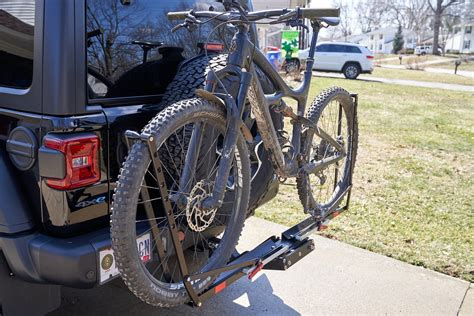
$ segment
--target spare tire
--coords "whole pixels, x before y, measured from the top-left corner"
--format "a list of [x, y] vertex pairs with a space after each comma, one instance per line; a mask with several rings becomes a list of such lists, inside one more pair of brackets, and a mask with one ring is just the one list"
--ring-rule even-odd
[[[164, 94], [161, 102], [157, 105], [147, 107], [153, 110], [160, 111], [172, 104], [181, 100], [192, 98], [196, 96], [195, 90], [204, 87], [207, 75], [211, 68], [215, 71], [222, 69], [227, 65], [227, 54], [214, 54], [209, 56], [201, 55], [187, 61], [182, 64], [173, 80], [168, 86]], [[261, 144], [261, 139], [255, 121], [251, 119], [246, 122], [254, 137], [254, 143], [249, 145], [252, 170], [251, 169], [252, 185], [247, 217], [253, 215], [256, 208], [273, 197], [277, 192], [277, 187], [270, 190], [272, 184], [277, 185], [278, 182], [268, 153]], [[265, 94], [272, 94], [275, 90], [270, 81], [261, 70], [257, 66], [257, 73]], [[272, 112], [273, 124], [278, 131], [283, 128], [283, 115]], [[175, 153], [180, 150], [177, 144], [168, 144], [168, 147], [172, 146]], [[185, 133], [189, 137], [191, 133]], [[143, 130], [148, 133], [151, 131]]]

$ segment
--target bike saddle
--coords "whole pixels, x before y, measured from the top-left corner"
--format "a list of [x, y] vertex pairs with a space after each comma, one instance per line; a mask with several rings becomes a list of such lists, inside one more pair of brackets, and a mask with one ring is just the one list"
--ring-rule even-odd
[[141, 41], [135, 40], [130, 43], [132, 44], [139, 45], [143, 47], [147, 47], [152, 48], [163, 46], [165, 44], [162, 42], [157, 42]]
[[327, 24], [329, 26], [335, 26], [339, 25], [340, 21], [340, 18], [336, 17], [321, 17], [316, 19], [319, 20], [317, 21]]

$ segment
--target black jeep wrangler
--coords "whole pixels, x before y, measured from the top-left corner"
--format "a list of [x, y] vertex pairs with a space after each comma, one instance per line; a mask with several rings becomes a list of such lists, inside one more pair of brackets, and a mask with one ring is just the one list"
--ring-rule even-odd
[[[199, 36], [189, 32], [171, 33], [173, 24], [166, 19], [166, 12], [197, 6], [221, 10], [219, 2], [200, 0], [176, 0], [166, 1], [144, 0], [74, 0], [0, 0], [0, 314], [47, 313], [60, 305], [60, 287], [90, 288], [103, 284], [119, 274], [114, 266], [104, 264], [104, 257], [111, 254], [109, 219], [111, 200], [120, 167], [127, 154], [124, 132], [128, 130], [140, 131], [158, 112], [171, 103], [194, 96], [195, 89], [203, 85], [210, 65], [217, 68], [225, 66], [228, 34], [224, 31], [216, 33], [210, 45], [206, 40], [208, 30], [202, 29]], [[246, 123], [253, 134], [254, 143], [250, 144], [253, 182], [258, 182], [252, 189], [249, 217], [256, 207], [275, 196], [279, 185], [251, 118]], [[262, 85], [270, 94], [272, 86], [262, 74]], [[275, 124], [281, 124], [281, 117], [274, 117]], [[256, 38], [256, 29], [251, 34]]]

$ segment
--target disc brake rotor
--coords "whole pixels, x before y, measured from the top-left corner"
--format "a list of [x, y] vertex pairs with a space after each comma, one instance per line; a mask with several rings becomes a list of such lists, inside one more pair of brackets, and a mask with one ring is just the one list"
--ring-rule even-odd
[[189, 201], [186, 207], [186, 217], [189, 228], [193, 231], [197, 232], [201, 232], [207, 229], [212, 223], [214, 219], [217, 212], [217, 208], [209, 210], [203, 210], [201, 207], [202, 202], [208, 197], [210, 196], [213, 189], [213, 184], [206, 180], [201, 180], [195, 185], [190, 194]]

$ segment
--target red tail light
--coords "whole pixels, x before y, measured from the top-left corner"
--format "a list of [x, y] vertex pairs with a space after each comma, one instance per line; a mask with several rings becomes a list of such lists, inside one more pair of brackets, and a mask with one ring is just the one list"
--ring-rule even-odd
[[224, 50], [224, 45], [222, 44], [210, 43], [206, 45], [205, 46], [206, 50], [212, 51], [216, 51], [219, 52]]
[[100, 143], [99, 138], [95, 135], [87, 134], [89, 135], [77, 135], [67, 138], [52, 136], [47, 135], [44, 139], [44, 146], [51, 149], [56, 150], [64, 154], [65, 158], [65, 165], [66, 174], [64, 179], [47, 179], [46, 182], [49, 187], [60, 190], [67, 190], [85, 186], [98, 182], [100, 180], [99, 153]]
[[223, 51], [225, 47], [224, 44], [218, 43], [206, 43], [208, 44], [202, 43], [198, 43], [198, 48], [200, 48], [202, 50], [206, 50], [212, 52], [219, 52]]
[[373, 59], [375, 57], [373, 56], [366, 56], [367, 59]]

